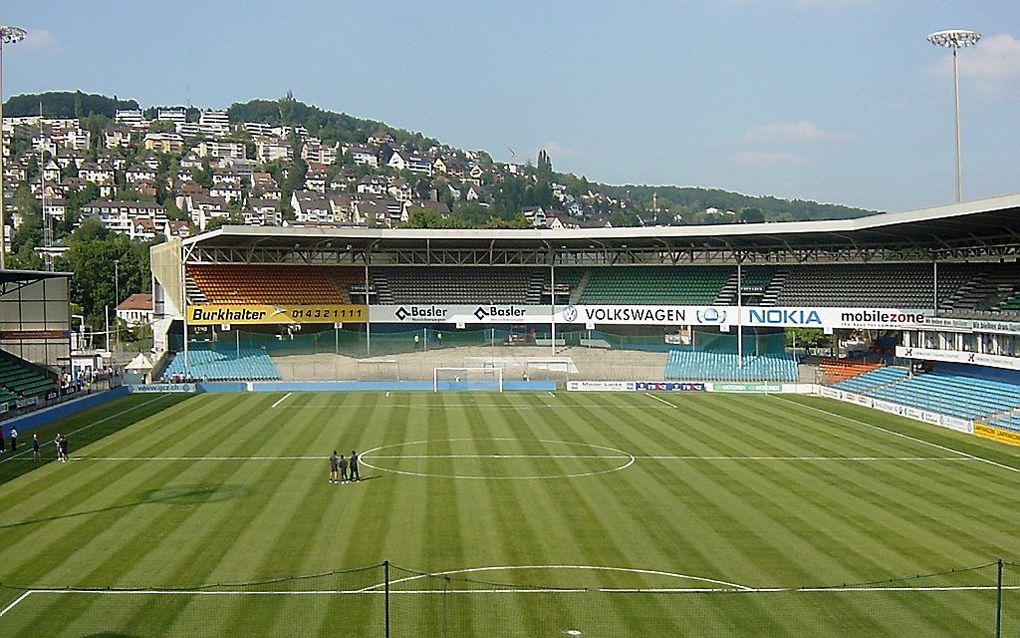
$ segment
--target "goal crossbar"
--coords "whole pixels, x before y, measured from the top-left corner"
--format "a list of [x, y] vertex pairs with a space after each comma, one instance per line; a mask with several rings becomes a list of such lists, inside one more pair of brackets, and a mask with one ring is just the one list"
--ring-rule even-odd
[[499, 367], [434, 367], [433, 392], [446, 391], [463, 391], [478, 390], [503, 392], [503, 369]]

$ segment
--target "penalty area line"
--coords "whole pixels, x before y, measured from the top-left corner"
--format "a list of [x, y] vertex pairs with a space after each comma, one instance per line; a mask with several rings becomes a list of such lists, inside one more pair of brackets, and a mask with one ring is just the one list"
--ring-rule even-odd
[[5, 607], [0, 611], [0, 617], [2, 617], [10, 611], [17, 605], [20, 603], [31, 594], [36, 590], [28, 590], [23, 593], [11, 603]]
[[677, 409], [676, 405], [657, 396], [648, 392], [644, 392], [645, 396], [646, 396], [666, 405], [670, 406], [672, 408]]
[[285, 400], [293, 393], [289, 392], [274, 403], [272, 404], [271, 408], [275, 408]]

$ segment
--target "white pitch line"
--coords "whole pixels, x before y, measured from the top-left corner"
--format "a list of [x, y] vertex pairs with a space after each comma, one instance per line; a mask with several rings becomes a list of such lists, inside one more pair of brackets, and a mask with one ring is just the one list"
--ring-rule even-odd
[[291, 396], [292, 393], [288, 392], [288, 393], [274, 403], [272, 404], [271, 408], [275, 408], [290, 396]]
[[[67, 433], [67, 436], [72, 436], [80, 432], [84, 431], [127, 413], [168, 397], [171, 394], [165, 394], [131, 407], [87, 425], [81, 427]], [[4, 463], [26, 455], [31, 452], [31, 448], [28, 444], [25, 450], [4, 459], [0, 460], [0, 463]], [[52, 441], [44, 441], [40, 447], [45, 447], [53, 444]]]
[[552, 392], [548, 392], [549, 396], [555, 398], [556, 395]]
[[[797, 456], [709, 456], [687, 455], [640, 455], [618, 454], [473, 454], [389, 455], [363, 454], [362, 459], [413, 459], [418, 460], [465, 459], [597, 459], [618, 460], [629, 459], [691, 461], [771, 461], [790, 462], [803, 461], [810, 462], [833, 461], [858, 462], [881, 462], [885, 461], [908, 462], [967, 462], [979, 460], [965, 457], [883, 457]], [[136, 461], [140, 462], [155, 461], [180, 462], [189, 461], [325, 461], [328, 457], [319, 455], [269, 456], [153, 456], [141, 457], [119, 456], [86, 456], [71, 457], [71, 462], [92, 461], [121, 462]]]
[[15, 600], [0, 611], [0, 617], [2, 617], [31, 594], [32, 594], [34, 590], [28, 590], [23, 593]]
[[653, 399], [671, 407], [675, 409], [678, 407], [676, 405], [657, 396], [648, 392], [643, 393], [649, 397]]
[[884, 432], [905, 439], [959, 455], [1020, 474], [1020, 468], [1007, 465], [949, 447], [927, 441], [919, 438], [904, 434], [850, 417], [812, 406], [805, 405], [776, 395], [770, 395], [775, 399], [796, 405], [800, 407], [833, 416], [853, 423]]
[[[499, 594], [548, 593], [579, 593], [592, 592], [615, 593], [703, 593], [726, 594], [781, 593], [842, 593], [909, 592], [914, 593], [972, 591], [996, 591], [997, 586], [983, 586], [899, 587], [771, 588], [756, 588], [736, 586], [731, 588], [694, 587], [690, 588], [535, 588], [445, 589], [430, 589], [390, 590], [389, 595]], [[377, 587], [354, 590], [296, 590], [286, 591], [274, 590], [264, 591], [242, 590], [159, 589], [155, 590], [137, 589], [37, 589], [27, 591], [0, 613], [0, 617], [31, 594], [112, 595], [128, 596], [135, 595], [174, 596], [312, 596], [335, 595], [386, 595], [385, 590]], [[1020, 585], [1001, 587], [1005, 591], [1020, 591]]]

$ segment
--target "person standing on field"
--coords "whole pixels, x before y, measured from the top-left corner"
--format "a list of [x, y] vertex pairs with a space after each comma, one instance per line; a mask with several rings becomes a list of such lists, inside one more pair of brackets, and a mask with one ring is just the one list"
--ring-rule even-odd
[[340, 474], [340, 478], [341, 482], [346, 482], [348, 479], [348, 460], [341, 454], [339, 462]]
[[11, 448], [12, 453], [16, 452], [17, 438], [17, 432], [13, 425], [10, 432]]
[[6, 446], [4, 434], [2, 425], [0, 425], [0, 453], [6, 452]]
[[338, 476], [338, 472], [339, 458], [335, 449], [329, 458], [330, 468], [330, 476], [329, 480], [330, 484], [335, 484], [339, 483]]
[[352, 450], [350, 456], [350, 470], [349, 479], [351, 482], [358, 481], [360, 482], [360, 476], [358, 463], [359, 459], [357, 452], [354, 450]]
[[37, 433], [34, 433], [32, 441], [33, 457], [36, 462], [41, 461], [40, 443], [39, 442]]

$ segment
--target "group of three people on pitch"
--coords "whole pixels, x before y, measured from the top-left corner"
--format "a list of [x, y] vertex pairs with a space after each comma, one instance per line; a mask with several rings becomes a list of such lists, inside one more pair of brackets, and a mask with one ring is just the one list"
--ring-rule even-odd
[[359, 457], [356, 451], [352, 450], [348, 459], [338, 454], [335, 449], [329, 459], [330, 463], [330, 484], [338, 484], [349, 481], [360, 481], [359, 464]]

